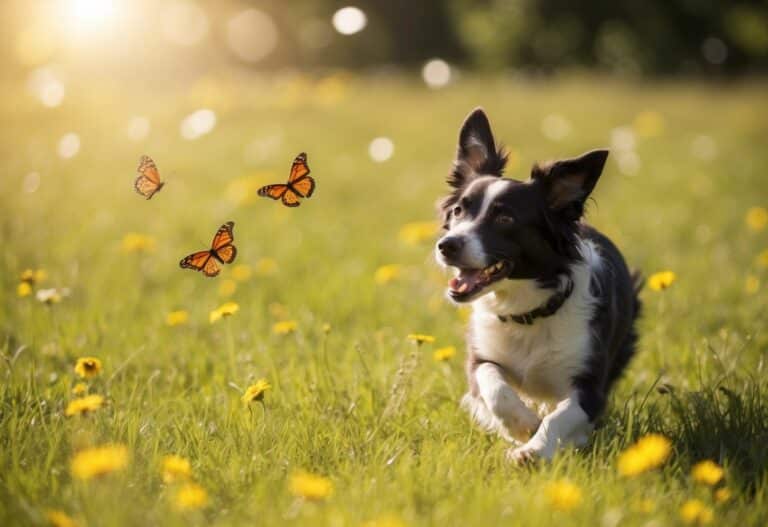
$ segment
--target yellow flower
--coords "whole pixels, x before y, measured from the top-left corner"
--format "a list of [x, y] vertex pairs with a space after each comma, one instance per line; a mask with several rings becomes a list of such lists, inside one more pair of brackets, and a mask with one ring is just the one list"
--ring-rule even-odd
[[189, 313], [185, 310], [177, 310], [169, 312], [166, 316], [166, 324], [171, 327], [187, 324], [189, 319]]
[[256, 263], [254, 271], [254, 274], [261, 277], [266, 276], [272, 275], [277, 272], [278, 268], [278, 264], [274, 259], [270, 258], [260, 258]]
[[402, 266], [399, 264], [388, 264], [379, 267], [375, 272], [374, 277], [374, 282], [380, 285], [386, 284], [400, 277], [402, 273]]
[[750, 295], [754, 294], [758, 292], [760, 287], [760, 282], [759, 278], [753, 275], [748, 275], [745, 280], [744, 287], [745, 292]]
[[654, 291], [661, 291], [666, 289], [672, 285], [676, 279], [676, 274], [672, 271], [662, 271], [653, 274], [649, 277], [648, 282], [650, 288]]
[[436, 235], [438, 228], [437, 222], [433, 221], [424, 221], [420, 222], [413, 222], [403, 225], [400, 230], [398, 236], [401, 241], [408, 245], [417, 245], [423, 242], [432, 240]]
[[768, 210], [763, 207], [759, 207], [755, 206], [748, 209], [745, 219], [747, 226], [752, 230], [757, 232], [763, 230], [768, 224]]
[[128, 463], [129, 456], [127, 448], [122, 445], [106, 445], [108, 446], [96, 447], [83, 450], [76, 454], [71, 461], [70, 467], [72, 475], [79, 479], [88, 480], [94, 477], [106, 475], [112, 472], [124, 469]]
[[20, 297], [24, 297], [29, 296], [32, 292], [32, 287], [29, 282], [24, 281], [19, 283], [17, 287], [17, 295]]
[[201, 508], [207, 505], [208, 501], [208, 495], [205, 489], [196, 483], [187, 483], [178, 489], [175, 495], [175, 507], [179, 510], [189, 510]]
[[650, 434], [641, 438], [638, 442], [631, 446], [620, 455], [618, 461], [618, 470], [621, 475], [626, 476], [634, 476], [660, 466], [666, 461], [671, 452], [671, 444], [670, 440], [663, 436], [658, 434]]
[[408, 334], [406, 338], [420, 345], [424, 343], [435, 343], [435, 337], [431, 335], [421, 334]]
[[60, 510], [50, 509], [46, 511], [46, 517], [49, 523], [54, 527], [77, 527], [78, 523], [72, 518], [64, 512]]
[[259, 401], [263, 400], [266, 391], [270, 390], [271, 386], [266, 379], [260, 379], [254, 384], [248, 387], [241, 399], [244, 404], [250, 403], [254, 401]]
[[256, 263], [256, 267], [253, 272], [258, 276], [269, 276], [275, 274], [277, 271], [277, 263], [274, 259], [270, 258], [260, 258]]
[[768, 268], [768, 249], [765, 249], [759, 253], [756, 260], [758, 266], [762, 268]]
[[433, 354], [434, 361], [445, 361], [450, 359], [455, 356], [456, 350], [454, 346], [445, 346], [447, 347], [442, 347], [435, 350]]
[[328, 334], [331, 332], [332, 328], [331, 324], [329, 323], [324, 323], [322, 326], [322, 330], [324, 334]]
[[162, 461], [162, 478], [165, 483], [172, 483], [176, 481], [185, 480], [192, 476], [192, 472], [190, 462], [186, 459], [177, 455], [165, 455]]
[[20, 281], [27, 283], [31, 286], [38, 284], [46, 280], [47, 276], [47, 272], [42, 269], [32, 270], [34, 269], [25, 269], [20, 275]]
[[290, 492], [295, 496], [309, 500], [321, 500], [330, 496], [333, 492], [333, 484], [330, 479], [303, 471], [299, 471], [293, 473], [290, 479], [289, 488]]
[[406, 523], [398, 517], [394, 515], [386, 515], [369, 521], [363, 524], [363, 527], [406, 527]]
[[96, 376], [101, 372], [102, 364], [98, 358], [92, 357], [82, 357], [77, 360], [74, 370], [76, 374], [82, 378], [90, 378]]
[[68, 417], [75, 415], [83, 415], [100, 409], [103, 405], [104, 399], [101, 395], [94, 394], [70, 401], [65, 411], [65, 415]]
[[289, 334], [293, 332], [297, 329], [297, 322], [294, 320], [287, 320], [283, 321], [280, 321], [273, 324], [272, 329], [273, 333], [277, 335], [285, 335]]
[[121, 246], [123, 251], [129, 253], [153, 252], [157, 243], [153, 237], [144, 235], [137, 233], [128, 233], [123, 237]]
[[253, 272], [250, 266], [246, 264], [237, 264], [232, 269], [232, 278], [239, 282], [243, 282], [249, 280], [251, 277]]
[[230, 279], [225, 279], [220, 282], [218, 290], [220, 296], [225, 297], [229, 297], [233, 295], [236, 291], [237, 287], [237, 281]]
[[239, 310], [239, 304], [232, 302], [227, 302], [215, 310], [210, 312], [209, 317], [209, 322], [214, 323], [221, 319], [221, 318], [231, 316]]
[[697, 499], [686, 500], [680, 510], [680, 515], [684, 522], [688, 524], [693, 524], [702, 525], [710, 523], [713, 519], [713, 510], [703, 502]]
[[565, 511], [569, 511], [580, 505], [582, 498], [582, 493], [579, 487], [566, 479], [561, 479], [548, 484], [545, 490], [546, 495], [552, 507], [558, 510]]
[[633, 127], [638, 136], [646, 138], [655, 137], [660, 135], [663, 133], [665, 125], [664, 116], [658, 112], [654, 111], [643, 111], [636, 116], [633, 123]]
[[80, 396], [88, 392], [88, 387], [85, 383], [79, 382], [71, 390], [72, 394]]
[[714, 498], [717, 503], [721, 504], [726, 502], [730, 500], [732, 496], [732, 491], [727, 487], [723, 487], [716, 490], [714, 494]]
[[716, 463], [710, 460], [704, 460], [694, 465], [691, 472], [694, 480], [698, 482], [711, 486], [716, 485], [724, 476], [724, 470]]

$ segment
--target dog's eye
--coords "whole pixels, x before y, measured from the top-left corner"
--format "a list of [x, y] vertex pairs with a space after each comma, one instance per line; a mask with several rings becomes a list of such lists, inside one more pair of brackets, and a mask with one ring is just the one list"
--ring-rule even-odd
[[498, 224], [509, 225], [513, 224], [515, 220], [512, 216], [503, 214], [501, 214], [497, 216], [495, 220]]
[[460, 216], [462, 212], [462, 207], [457, 205], [457, 206], [454, 207], [452, 211], [453, 216], [456, 217]]

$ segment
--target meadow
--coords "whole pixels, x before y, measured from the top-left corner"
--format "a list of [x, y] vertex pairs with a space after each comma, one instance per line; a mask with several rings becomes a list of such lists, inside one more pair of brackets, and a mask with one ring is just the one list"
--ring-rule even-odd
[[[765, 83], [625, 82], [600, 77], [543, 79], [465, 77], [439, 91], [403, 76], [250, 76], [224, 72], [191, 81], [71, 81], [62, 105], [46, 109], [19, 81], [2, 84], [0, 148], [0, 354], [0, 525], [46, 525], [50, 510], [62, 511], [81, 525], [349, 525], [388, 526], [545, 525], [660, 526], [684, 524], [765, 525], [768, 520], [768, 383], [766, 375], [768, 284], [768, 102]], [[676, 280], [665, 290], [644, 289], [640, 347], [587, 448], [560, 454], [550, 463], [522, 470], [505, 462], [505, 443], [472, 427], [457, 404], [465, 388], [462, 357], [465, 313], [442, 298], [448, 277], [432, 261], [434, 202], [443, 194], [461, 120], [478, 104], [487, 110], [496, 134], [511, 151], [508, 177], [525, 178], [532, 163], [608, 146], [613, 151], [589, 208], [588, 220], [615, 240], [632, 266], [646, 273], [673, 270]], [[177, 267], [182, 256], [207, 247], [217, 227], [232, 219], [238, 258], [213, 280]], [[295, 210], [255, 195], [259, 185], [284, 181], [294, 155], [305, 150], [318, 189]], [[650, 432], [670, 439], [672, 452], [661, 466], [630, 477], [617, 470], [620, 453]], [[141, 154], [153, 156], [167, 185], [147, 202], [131, 188]], [[88, 477], [71, 465], [78, 451], [118, 444], [117, 462], [108, 456], [102, 476]], [[725, 470], [713, 488], [691, 476], [693, 464], [708, 458]], [[69, 403], [88, 393], [104, 397], [102, 406], [84, 415], [66, 415]], [[198, 123], [182, 138], [179, 122], [201, 107], [215, 111], [215, 125]], [[375, 137], [389, 137], [395, 151], [382, 162], [372, 160], [368, 147]], [[242, 402], [246, 389], [264, 378], [270, 387], [253, 402]], [[102, 361], [93, 376], [74, 365], [85, 356]], [[230, 316], [210, 316], [229, 301], [238, 307]], [[409, 334], [433, 335], [434, 342], [414, 343]], [[166, 455], [181, 456], [176, 465], [162, 466]], [[375, 154], [385, 159], [387, 142]]]

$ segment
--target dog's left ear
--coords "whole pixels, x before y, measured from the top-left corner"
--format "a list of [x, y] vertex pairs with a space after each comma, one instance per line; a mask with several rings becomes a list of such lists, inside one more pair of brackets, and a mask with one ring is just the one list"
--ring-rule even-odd
[[459, 188], [475, 177], [482, 175], [492, 175], [501, 176], [506, 162], [506, 157], [503, 150], [497, 150], [488, 118], [482, 108], [476, 108], [466, 118], [460, 130], [458, 147], [456, 157], [456, 167], [453, 174], [449, 178], [449, 184], [455, 188]]
[[594, 150], [575, 158], [557, 161], [545, 167], [539, 166], [534, 166], [531, 177], [535, 180], [541, 181], [544, 185], [547, 202], [551, 209], [564, 213], [571, 219], [576, 220], [582, 215], [584, 203], [593, 190], [601, 174], [609, 153], [609, 150]]

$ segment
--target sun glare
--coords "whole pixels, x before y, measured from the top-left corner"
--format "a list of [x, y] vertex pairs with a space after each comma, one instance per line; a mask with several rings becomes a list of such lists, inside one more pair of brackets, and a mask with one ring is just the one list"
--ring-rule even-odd
[[66, 0], [65, 5], [69, 21], [72, 27], [78, 30], [90, 30], [99, 28], [109, 24], [115, 18], [116, 8], [116, 2], [113, 0]]

